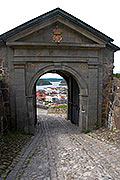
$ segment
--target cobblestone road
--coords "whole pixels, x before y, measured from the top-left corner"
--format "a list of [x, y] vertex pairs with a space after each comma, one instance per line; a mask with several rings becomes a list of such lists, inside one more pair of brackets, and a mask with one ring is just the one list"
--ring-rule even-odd
[[50, 115], [46, 115], [45, 113], [41, 115], [43, 116], [39, 116], [39, 132], [35, 138], [31, 145], [27, 150], [26, 154], [24, 154], [19, 163], [15, 168], [8, 176], [7, 180], [120, 180], [120, 150], [119, 150], [113, 146], [107, 144], [98, 140], [92, 138], [87, 135], [79, 133], [79, 129], [68, 121], [61, 117]]

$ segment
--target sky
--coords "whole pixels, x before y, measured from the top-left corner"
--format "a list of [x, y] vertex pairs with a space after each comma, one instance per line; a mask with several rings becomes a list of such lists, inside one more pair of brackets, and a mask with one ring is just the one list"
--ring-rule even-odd
[[53, 73], [47, 73], [43, 75], [39, 78], [45, 79], [43, 78], [62, 78], [59, 74]]
[[[64, 10], [83, 21], [110, 37], [114, 39], [113, 43], [120, 47], [120, 0], [67, 0], [21, 0], [19, 1], [15, 0], [1, 0], [0, 5], [0, 34], [4, 33], [5, 32], [32, 19], [45, 13], [58, 7]], [[120, 72], [120, 51], [119, 51], [115, 53], [114, 60], [114, 67], [115, 65], [114, 72], [116, 73]]]

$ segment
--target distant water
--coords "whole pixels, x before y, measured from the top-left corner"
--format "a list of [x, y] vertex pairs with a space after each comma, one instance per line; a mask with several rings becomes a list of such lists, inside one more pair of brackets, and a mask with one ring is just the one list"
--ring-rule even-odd
[[[36, 86], [36, 89], [37, 91], [45, 88], [46, 87], [50, 87], [57, 88], [55, 87], [61, 87], [61, 86], [59, 86], [59, 85], [61, 81], [57, 82], [49, 82], [53, 84], [51, 85], [46, 85], [40, 86]], [[63, 86], [62, 87], [66, 87], [67, 86]]]

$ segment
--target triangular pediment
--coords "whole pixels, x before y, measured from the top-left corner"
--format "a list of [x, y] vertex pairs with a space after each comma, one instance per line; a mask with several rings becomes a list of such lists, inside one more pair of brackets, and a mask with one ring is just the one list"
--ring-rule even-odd
[[89, 38], [84, 35], [81, 34], [83, 33], [80, 33], [69, 27], [59, 22], [55, 22], [57, 23], [54, 23], [45, 27], [34, 32], [30, 34], [28, 32], [28, 36], [27, 34], [21, 38], [14, 41], [21, 42], [25, 42], [42, 43], [49, 43], [54, 42], [54, 33], [53, 31], [59, 28], [61, 31], [60, 37], [62, 37], [62, 40], [59, 42], [66, 43], [82, 43], [93, 44], [98, 43]]
[[92, 27], [68, 13], [64, 11], [59, 8], [57, 8], [36, 18], [21, 25], [5, 33], [0, 36], [0, 45], [4, 44], [6, 41], [6, 43], [15, 42], [30, 42], [43, 43], [52, 42], [53, 40], [53, 29], [57, 27], [56, 26], [57, 24], [62, 31], [62, 42], [65, 43], [79, 43], [94, 44], [98, 44], [107, 45], [115, 51], [119, 49], [118, 47], [111, 43], [114, 40], [101, 32]]

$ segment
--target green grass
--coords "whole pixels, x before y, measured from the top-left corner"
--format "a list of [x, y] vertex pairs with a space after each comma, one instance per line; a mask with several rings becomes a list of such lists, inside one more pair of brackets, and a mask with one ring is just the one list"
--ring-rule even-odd
[[89, 129], [85, 129], [81, 131], [83, 132], [81, 133], [86, 134], [90, 132], [90, 130]]
[[3, 81], [3, 77], [0, 76], [0, 81]]
[[52, 107], [53, 109], [58, 108], [62, 108], [66, 109], [67, 107], [67, 105], [65, 104], [61, 105], [56, 105]]
[[100, 124], [96, 122], [93, 128], [93, 130], [96, 130], [100, 128]]
[[117, 74], [113, 74], [113, 76], [119, 78], [120, 80], [120, 73], [115, 73]]

